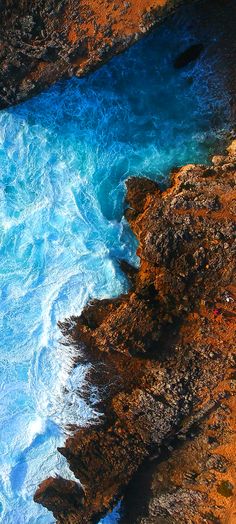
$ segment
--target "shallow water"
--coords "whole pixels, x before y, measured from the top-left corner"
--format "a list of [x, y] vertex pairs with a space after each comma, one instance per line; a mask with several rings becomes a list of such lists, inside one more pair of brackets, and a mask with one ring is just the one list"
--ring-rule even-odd
[[[124, 180], [131, 175], [149, 176], [162, 182], [166, 180], [171, 167], [191, 162], [206, 162], [229, 115], [228, 102], [221, 82], [212, 72], [211, 63], [203, 59], [183, 70], [173, 70], [172, 62], [177, 52], [192, 42], [191, 34], [185, 29], [176, 28], [175, 32], [169, 24], [84, 80], [75, 79], [60, 83], [43, 94], [20, 106], [0, 113], [0, 272], [1, 276], [0, 309], [0, 516], [0, 521], [6, 524], [45, 524], [55, 522], [51, 514], [33, 502], [33, 493], [41, 480], [56, 472], [69, 476], [64, 461], [55, 448], [63, 441], [63, 427], [67, 422], [85, 423], [95, 416], [95, 405], [88, 406], [77, 393], [82, 390], [87, 368], [80, 366], [70, 375], [72, 352], [59, 344], [60, 335], [57, 322], [73, 314], [77, 314], [91, 297], [114, 296], [127, 289], [127, 281], [118, 268], [117, 258], [125, 258], [137, 264], [134, 239], [123, 217]], [[106, 524], [118, 521], [115, 514], [105, 520]], [[69, 394], [63, 394], [65, 385]]]

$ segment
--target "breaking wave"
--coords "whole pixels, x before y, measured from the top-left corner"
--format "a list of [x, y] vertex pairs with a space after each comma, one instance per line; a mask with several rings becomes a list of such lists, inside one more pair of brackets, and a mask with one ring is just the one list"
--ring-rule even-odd
[[131, 175], [147, 176], [164, 183], [171, 167], [192, 162], [206, 162], [229, 115], [228, 101], [224, 94], [224, 87], [211, 69], [209, 59], [203, 57], [183, 70], [175, 70], [172, 63], [177, 51], [193, 41], [190, 31], [179, 27], [174, 30], [170, 23], [97, 72], [82, 80], [76, 79], [60, 83], [39, 96], [18, 107], [0, 113], [0, 273], [1, 277], [0, 312], [0, 520], [5, 524], [46, 524], [54, 522], [51, 514], [33, 502], [33, 494], [39, 482], [51, 474], [69, 475], [66, 464], [55, 448], [63, 441], [65, 425], [69, 423], [85, 424], [97, 418], [96, 399], [88, 404], [80, 394], [86, 379], [87, 366], [79, 366], [70, 374], [73, 364], [73, 349], [60, 345], [60, 333], [56, 322], [79, 312], [90, 298], [116, 296], [127, 289], [127, 280], [118, 267], [117, 259], [124, 258], [136, 264], [135, 241], [123, 216], [125, 181]]

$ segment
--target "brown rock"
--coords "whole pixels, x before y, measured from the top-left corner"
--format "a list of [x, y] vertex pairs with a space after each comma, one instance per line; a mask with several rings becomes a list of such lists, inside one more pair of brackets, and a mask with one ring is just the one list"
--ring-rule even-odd
[[84, 492], [81, 486], [77, 483], [73, 481], [66, 480], [58, 476], [57, 478], [50, 477], [40, 485], [35, 496], [35, 501], [39, 503], [46, 503], [49, 510], [53, 511], [56, 518], [65, 512], [65, 515], [80, 509], [82, 507], [84, 496]]
[[85, 495], [82, 505], [77, 509], [68, 501], [69, 514], [65, 515], [65, 502], [52, 495], [45, 480], [35, 498], [53, 511], [60, 524], [86, 524], [96, 522], [126, 490], [124, 524], [182, 524], [210, 522], [233, 523], [235, 514], [234, 498], [235, 488], [235, 424], [234, 379], [236, 298], [235, 273], [235, 215], [232, 210], [235, 199], [235, 181], [236, 167], [233, 144], [222, 162], [211, 167], [188, 165], [173, 173], [171, 188], [161, 193], [156, 186], [137, 178], [128, 182], [128, 191], [135, 214], [131, 217], [131, 225], [139, 241], [140, 268], [129, 293], [115, 300], [97, 301], [86, 308], [80, 317], [64, 324], [64, 332], [68, 332], [81, 349], [81, 342], [84, 348], [84, 359], [93, 363], [88, 381], [100, 388], [104, 418], [99, 426], [83, 428], [70, 437], [59, 451], [66, 457], [73, 472], [82, 483]]
[[102, 0], [6, 0], [0, 3], [0, 15], [1, 19], [0, 36], [0, 109], [25, 100], [61, 78], [75, 75], [80, 76], [98, 67], [114, 55], [121, 52], [160, 22], [166, 15], [180, 4], [182, 0], [132, 0], [126, 1]]
[[[215, 84], [216, 98], [218, 93], [214, 80], [213, 70], [225, 83], [225, 87], [232, 95], [232, 114], [235, 110], [235, 87], [236, 83], [235, 64], [236, 43], [235, 39], [236, 7], [234, 0], [163, 0], [132, 0], [126, 1], [102, 0], [1, 0], [0, 5], [0, 109], [7, 107], [27, 99], [59, 80], [73, 75], [81, 76], [99, 67], [116, 54], [121, 52], [157, 26], [180, 5], [173, 19], [173, 27], [182, 25], [187, 28], [191, 22], [191, 38], [194, 46], [201, 44], [204, 48], [204, 60], [209, 70], [209, 81], [213, 89]], [[184, 41], [176, 51], [177, 56], [186, 53], [186, 45]], [[212, 64], [209, 69], [209, 57]]]

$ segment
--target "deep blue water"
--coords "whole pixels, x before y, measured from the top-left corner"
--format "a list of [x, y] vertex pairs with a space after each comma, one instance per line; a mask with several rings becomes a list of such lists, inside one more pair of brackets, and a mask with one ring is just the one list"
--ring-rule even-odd
[[[212, 71], [210, 62], [203, 58], [197, 63], [177, 72], [172, 65], [173, 57], [192, 40], [189, 32], [177, 28], [174, 33], [171, 25], [161, 29], [97, 72], [82, 80], [76, 79], [60, 83], [46, 92], [22, 105], [0, 113], [0, 271], [1, 277], [0, 312], [0, 521], [5, 524], [46, 524], [55, 522], [51, 514], [33, 502], [33, 494], [39, 482], [50, 474], [70, 475], [56, 448], [63, 440], [63, 426], [70, 421], [82, 424], [96, 416], [95, 404], [88, 406], [80, 396], [87, 370], [80, 366], [70, 375], [73, 352], [59, 344], [60, 333], [56, 322], [78, 312], [91, 297], [114, 296], [127, 289], [127, 281], [118, 268], [117, 257], [135, 261], [135, 242], [123, 217], [124, 180], [131, 175], [145, 175], [161, 181], [166, 180], [170, 167], [191, 162], [206, 162], [229, 114], [228, 100], [224, 95], [224, 87]], [[102, 521], [107, 524], [117, 522], [115, 514]], [[65, 385], [68, 391], [67, 396], [63, 393]]]

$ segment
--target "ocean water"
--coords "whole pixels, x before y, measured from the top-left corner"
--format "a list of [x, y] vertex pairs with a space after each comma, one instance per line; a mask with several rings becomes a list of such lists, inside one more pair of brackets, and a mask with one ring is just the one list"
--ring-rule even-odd
[[[222, 80], [216, 76], [210, 58], [204, 57], [182, 70], [173, 69], [173, 60], [178, 52], [195, 41], [187, 28], [175, 28], [169, 23], [97, 72], [84, 79], [64, 81], [24, 104], [0, 113], [0, 331], [0, 522], [6, 524], [50, 524], [54, 522], [52, 514], [33, 502], [33, 495], [40, 481], [55, 472], [70, 477], [66, 464], [55, 448], [63, 442], [67, 423], [85, 424], [96, 418], [96, 391], [91, 394], [91, 401], [88, 405], [81, 396], [88, 368], [79, 365], [70, 375], [74, 350], [60, 344], [61, 335], [56, 322], [79, 312], [90, 298], [116, 296], [129, 286], [116, 261], [121, 257], [138, 264], [135, 254], [136, 243], [123, 217], [125, 181], [131, 175], [147, 176], [165, 183], [168, 179], [168, 172], [174, 166], [192, 162], [207, 162], [210, 154], [222, 137], [222, 130], [229, 118], [229, 104]], [[104, 524], [118, 522], [118, 511], [102, 520]]]

